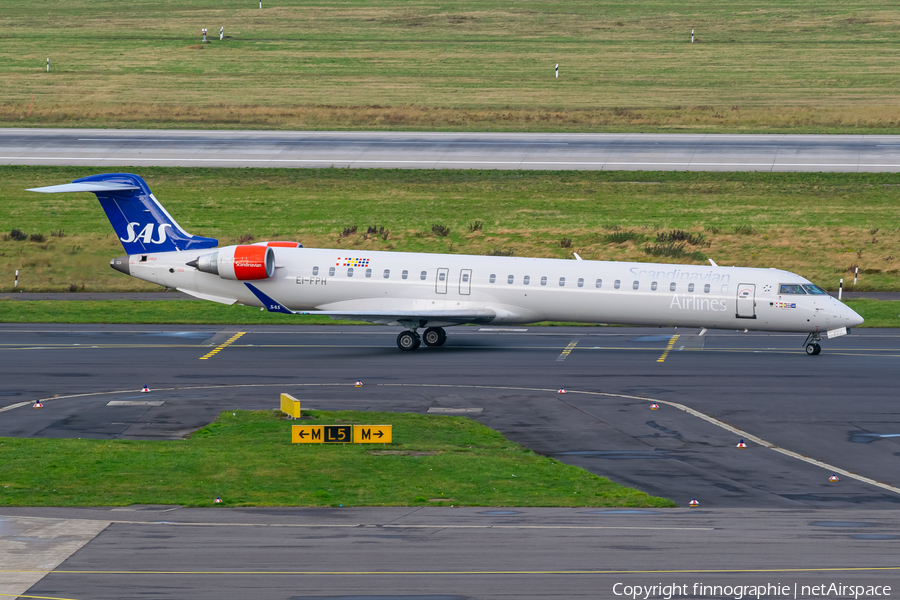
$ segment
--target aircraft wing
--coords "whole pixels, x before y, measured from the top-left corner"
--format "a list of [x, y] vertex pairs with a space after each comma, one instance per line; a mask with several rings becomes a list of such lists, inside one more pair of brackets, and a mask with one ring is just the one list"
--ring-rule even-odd
[[277, 312], [285, 314], [316, 315], [327, 316], [336, 320], [356, 320], [382, 324], [399, 323], [420, 321], [423, 327], [428, 321], [446, 323], [461, 324], [476, 323], [480, 324], [489, 323], [495, 318], [496, 314], [489, 310], [433, 310], [411, 311], [292, 311], [270, 297], [253, 285], [245, 282], [246, 287], [262, 302], [268, 312]]

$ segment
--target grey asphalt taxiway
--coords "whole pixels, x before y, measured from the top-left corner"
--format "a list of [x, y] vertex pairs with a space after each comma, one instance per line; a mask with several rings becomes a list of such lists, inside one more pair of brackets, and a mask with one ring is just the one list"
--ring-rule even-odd
[[0, 165], [60, 165], [95, 166], [104, 171], [114, 167], [181, 166], [229, 167], [284, 167], [493, 169], [731, 171], [900, 172], [900, 136], [880, 135], [779, 135], [492, 133], [149, 130], [74, 129], [0, 128]]
[[[0, 508], [0, 594], [4, 577], [23, 582], [13, 593], [70, 600], [134, 597], [160, 593], [181, 598], [246, 598], [264, 589], [266, 598], [424, 599], [479, 598], [615, 598], [615, 584], [801, 585], [900, 585], [900, 468], [900, 413], [895, 402], [900, 346], [900, 331], [860, 329], [825, 344], [821, 356], [805, 356], [802, 336], [740, 332], [600, 327], [578, 328], [453, 327], [447, 345], [404, 354], [395, 347], [396, 328], [328, 326], [0, 325], [0, 436], [172, 439], [185, 435], [226, 410], [276, 408], [280, 391], [292, 393], [309, 408], [459, 414], [474, 418], [537, 451], [679, 503], [679, 509], [532, 509], [483, 507], [398, 509], [183, 509], [176, 506], [137, 506], [108, 509]], [[43, 399], [43, 410], [30, 408], [35, 399]], [[749, 448], [735, 447], [743, 435]], [[696, 497], [701, 508], [685, 508]], [[693, 597], [727, 597], [693, 592]]]
[[[0, 393], [0, 436], [176, 439], [213, 420], [219, 411], [237, 408], [275, 408], [280, 392], [290, 392], [313, 408], [454, 413], [469, 415], [534, 450], [684, 505], [695, 496], [709, 507], [827, 507], [876, 506], [900, 508], [900, 416], [895, 403], [900, 339], [895, 330], [861, 330], [826, 343], [820, 357], [805, 356], [802, 335], [711, 332], [699, 337], [696, 330], [617, 328], [452, 328], [447, 346], [402, 354], [393, 343], [397, 328], [328, 326], [286, 327], [260, 326], [10, 325], [0, 325], [4, 387]], [[837, 487], [827, 480], [832, 472], [848, 473]], [[216, 354], [209, 353], [237, 333], [243, 334]], [[30, 409], [35, 399], [43, 399], [44, 410]], [[750, 448], [735, 448], [742, 436]], [[145, 383], [152, 393], [139, 393]]]

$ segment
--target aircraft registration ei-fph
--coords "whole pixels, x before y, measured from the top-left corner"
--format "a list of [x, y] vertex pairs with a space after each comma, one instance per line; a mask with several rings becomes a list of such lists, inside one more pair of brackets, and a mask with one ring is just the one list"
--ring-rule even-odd
[[466, 324], [522, 324], [546, 320], [655, 326], [696, 327], [702, 329], [730, 329], [806, 333], [805, 350], [811, 356], [821, 352], [820, 340], [840, 336], [864, 320], [854, 311], [798, 274], [772, 269], [685, 265], [304, 248], [299, 243], [277, 241], [218, 247], [218, 240], [187, 234], [164, 209], [139, 175], [115, 173], [85, 177], [72, 183], [31, 189], [36, 192], [93, 192], [97, 197], [128, 255], [110, 260], [111, 267], [131, 276], [225, 305], [241, 304], [287, 314], [318, 315], [405, 327], [396, 340], [400, 350], [416, 350], [423, 340], [427, 346], [441, 346], [446, 340], [445, 327]]

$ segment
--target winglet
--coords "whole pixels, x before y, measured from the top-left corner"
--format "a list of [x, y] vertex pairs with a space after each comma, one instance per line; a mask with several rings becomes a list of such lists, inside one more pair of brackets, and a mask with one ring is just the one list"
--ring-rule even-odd
[[245, 284], [254, 295], [260, 300], [267, 311], [288, 314], [296, 314], [287, 308], [261, 291], [253, 285], [245, 282]]
[[714, 259], [709, 258], [709, 263], [714, 267], [718, 267], [718, 265], [712, 260]]

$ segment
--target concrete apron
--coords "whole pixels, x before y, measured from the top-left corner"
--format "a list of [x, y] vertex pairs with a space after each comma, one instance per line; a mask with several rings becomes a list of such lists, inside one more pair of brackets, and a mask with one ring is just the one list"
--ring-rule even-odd
[[0, 516], [0, 598], [21, 595], [110, 525], [110, 521], [74, 520]]

